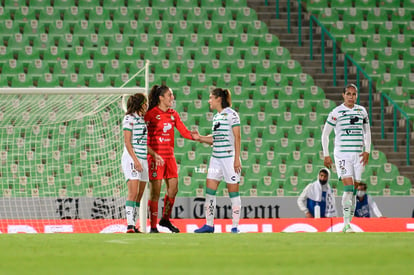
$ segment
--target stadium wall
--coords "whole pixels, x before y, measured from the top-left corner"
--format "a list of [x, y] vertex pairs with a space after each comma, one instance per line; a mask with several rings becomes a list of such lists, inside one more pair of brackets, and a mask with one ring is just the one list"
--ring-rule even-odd
[[[103, 219], [125, 219], [125, 198], [108, 197], [98, 198], [78, 197], [80, 198], [0, 198], [0, 219], [11, 219], [15, 220], [24, 219], [40, 219], [63, 220], [92, 219], [94, 220]], [[301, 218], [305, 216], [298, 208], [296, 201], [298, 197], [243, 197], [242, 202], [243, 206], [241, 219], [276, 218]], [[394, 218], [411, 218], [414, 214], [414, 196], [394, 196], [392, 197], [373, 197], [385, 217]], [[178, 197], [175, 202], [172, 218], [177, 219], [204, 219], [204, 198], [192, 197]], [[229, 198], [223, 197], [217, 197], [216, 219], [226, 219], [231, 217], [231, 208]], [[340, 205], [341, 198], [336, 196], [336, 203], [338, 211], [338, 215], [342, 216], [342, 209]], [[163, 200], [160, 200], [159, 204], [160, 210], [163, 206]]]

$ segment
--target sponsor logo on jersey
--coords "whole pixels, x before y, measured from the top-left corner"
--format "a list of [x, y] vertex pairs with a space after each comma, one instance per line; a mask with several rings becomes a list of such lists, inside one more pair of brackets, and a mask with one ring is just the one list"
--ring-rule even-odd
[[161, 116], [160, 115], [156, 115], [155, 119], [156, 118], [158, 120], [162, 119], [161, 118]]
[[171, 120], [174, 121], [175, 119], [173, 115], [171, 115]]
[[172, 129], [172, 125], [169, 123], [164, 123], [163, 131], [165, 134], [168, 130]]

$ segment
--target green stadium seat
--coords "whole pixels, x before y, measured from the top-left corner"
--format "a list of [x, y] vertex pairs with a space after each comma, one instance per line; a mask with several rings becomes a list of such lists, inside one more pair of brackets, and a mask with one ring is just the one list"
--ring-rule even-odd
[[230, 21], [223, 23], [222, 26], [221, 32], [226, 36], [235, 38], [239, 36], [240, 34], [245, 32], [244, 30], [244, 26], [240, 23], [235, 20], [230, 20]]
[[119, 8], [124, 6], [125, 5], [125, 1], [123, 0], [104, 0], [102, 4], [103, 8], [107, 10], [111, 10], [111, 12], [114, 12], [119, 10]]
[[38, 77], [50, 72], [49, 65], [47, 62], [44, 62], [40, 59], [33, 59], [31, 63], [29, 64], [28, 65], [27, 74], [31, 76], [36, 76]]
[[394, 195], [404, 195], [402, 196], [410, 195], [410, 189], [413, 188], [410, 179], [404, 176], [400, 176], [397, 176], [396, 180], [391, 182], [390, 188], [391, 190], [391, 194]]
[[353, 53], [354, 53], [362, 47], [363, 47], [362, 40], [360, 37], [352, 34], [349, 34], [348, 37], [341, 42], [341, 50], [346, 53], [353, 55]]
[[11, 78], [11, 87], [16, 88], [34, 87], [33, 81], [32, 77], [23, 73], [24, 74], [18, 74], [18, 75]]
[[324, 9], [328, 7], [328, 0], [308, 0], [310, 1], [306, 1], [306, 9], [314, 15], [318, 15], [322, 13], [324, 10]]
[[396, 12], [400, 7], [400, 1], [398, 0], [388, 0], [384, 1], [380, 1], [379, 3], [379, 7], [380, 9], [385, 11], [389, 14], [390, 13]]
[[400, 32], [400, 26], [397, 24], [391, 21], [386, 21], [385, 23], [379, 26], [378, 30], [378, 34], [388, 39], [389, 40], [391, 40], [397, 37], [397, 36]]
[[213, 10], [211, 17], [211, 21], [212, 21], [217, 24], [218, 23], [222, 22], [225, 23], [230, 22], [228, 21], [233, 20], [233, 16], [231, 10], [227, 9], [223, 7], [218, 7], [214, 12]]
[[[354, 60], [364, 68], [369, 65], [370, 62], [375, 59], [375, 52], [373, 51], [368, 50], [366, 47], [363, 47], [356, 51], [355, 51], [352, 57]], [[382, 61], [381, 58], [380, 60]]]
[[[263, 64], [263, 61], [266, 60], [266, 52], [260, 49], [260, 47], [254, 46], [253, 46], [248, 49], [247, 50], [244, 55], [244, 59], [251, 64], [255, 63], [256, 64]], [[278, 71], [273, 71], [276, 72]]]
[[378, 92], [382, 92], [388, 95], [389, 94], [391, 93], [394, 88], [394, 87], [398, 86], [398, 79], [395, 77], [391, 77], [393, 76], [389, 73], [384, 73], [382, 76], [382, 78], [378, 79], [376, 83], [376, 91]]
[[7, 77], [9, 76], [12, 77], [21, 73], [24, 73], [24, 67], [22, 63], [18, 62], [14, 59], [9, 59], [3, 66], [2, 76]]
[[[308, 88], [308, 89], [304, 91], [303, 95], [303, 99], [308, 102], [317, 103], [322, 102], [320, 101], [324, 99], [325, 99], [325, 94], [324, 90], [321, 87], [313, 85]], [[319, 104], [315, 104], [317, 105]]]
[[390, 17], [390, 13], [383, 9], [376, 7], [374, 7], [371, 12], [370, 11], [367, 15], [367, 21], [368, 21], [376, 26], [376, 28], [379, 28], [383, 23], [384, 25], [384, 21], [388, 21], [389, 17]]
[[74, 26], [78, 25], [78, 24], [84, 20], [86, 20], [86, 16], [85, 11], [84, 9], [80, 9], [76, 6], [74, 5], [69, 7], [67, 6], [61, 6], [57, 7], [57, 4], [62, 1], [59, 1], [55, 2], [54, 8], [59, 10], [63, 12], [63, 20], [68, 23], [72, 23], [76, 24]]
[[155, 20], [157, 21], [150, 21], [148, 25], [148, 35], [154, 38], [160, 38], [160, 39], [164, 37], [166, 33], [170, 33], [169, 24], [160, 20]]
[[343, 11], [342, 20], [344, 23], [349, 25], [353, 27], [354, 28], [358, 25], [364, 20], [364, 14], [363, 10], [358, 9], [354, 7], [348, 7], [350, 8], [346, 9]]
[[115, 60], [115, 51], [112, 49], [106, 46], [101, 46], [93, 55], [93, 60], [99, 64], [107, 64], [111, 62], [113, 60]]
[[247, 25], [247, 32], [249, 35], [259, 39], [265, 36], [269, 31], [267, 25], [262, 21], [258, 20], [254, 20], [252, 23]]
[[410, 63], [406, 62], [403, 61], [405, 60], [397, 60], [395, 63], [390, 66], [390, 72], [393, 77], [406, 77], [407, 73], [409, 73], [412, 71], [412, 67]]
[[198, 35], [202, 37], [205, 37], [211, 39], [217, 34], [219, 33], [219, 29], [218, 24], [211, 23], [213, 22], [209, 20], [207, 20], [202, 23], [203, 24], [198, 25], [197, 32]]
[[217, 33], [211, 38], [209, 38], [208, 43], [208, 45], [212, 50], [217, 51], [221, 50], [221, 49], [226, 47], [231, 46], [229, 37], [223, 35], [219, 33]]
[[109, 9], [105, 9], [101, 6], [98, 3], [98, 5], [93, 7], [93, 8], [88, 11], [88, 22], [91, 24], [102, 24], [106, 21], [111, 20], [110, 15], [110, 11]]
[[391, 47], [397, 51], [402, 52], [408, 52], [409, 50], [409, 49], [413, 47], [413, 38], [405, 35], [403, 34], [398, 34], [391, 42]]
[[129, 8], [122, 5], [116, 5], [117, 9], [113, 12], [113, 22], [119, 24], [127, 24], [131, 21], [135, 21], [138, 19], [138, 15], [137, 11], [133, 9], [129, 9]]
[[40, 23], [36, 20], [30, 20], [30, 21], [25, 23], [23, 26], [23, 35], [31, 40], [32, 40], [37, 37], [38, 37], [41, 32], [44, 31], [44, 25]]
[[295, 77], [292, 82], [292, 86], [299, 90], [303, 92], [304, 91], [308, 90], [311, 86], [314, 86], [314, 81], [311, 75], [304, 73], [302, 73]]
[[44, 75], [39, 78], [37, 83], [37, 87], [43, 88], [44, 87], [48, 87], [52, 88], [57, 87], [61, 87], [60, 82], [58, 77], [50, 73], [45, 73]]
[[[73, 31], [73, 35], [78, 37], [82, 37], [86, 38], [91, 36], [91, 34], [95, 34], [96, 33], [95, 26], [87, 21], [88, 20], [81, 20], [79, 25], [79, 21], [78, 24], [74, 25]], [[67, 23], [66, 19], [65, 20]]]
[[194, 33], [194, 28], [193, 24], [189, 22], [184, 20], [180, 20], [180, 21], [177, 21], [173, 26], [172, 32], [174, 36], [175, 37], [184, 39], [188, 37], [190, 33], [191, 34]]
[[302, 73], [302, 67], [299, 61], [291, 59], [289, 59], [281, 65], [280, 72], [280, 73], [285, 75], [292, 80], [297, 76]]
[[18, 9], [11, 11], [13, 18], [14, 18], [13, 21], [20, 24], [20, 23], [23, 24], [31, 21], [32, 20], [36, 20], [36, 15], [35, 10], [30, 9], [28, 6], [24, 5], [22, 7], [21, 5]]
[[404, 7], [405, 8], [399, 8], [394, 12], [392, 13], [391, 20], [393, 23], [398, 25], [401, 27], [405, 27], [408, 25], [412, 18], [411, 17], [411, 12], [408, 8]]
[[375, 81], [376, 81], [382, 78], [382, 76], [386, 71], [386, 67], [385, 63], [381, 62], [378, 60], [371, 60], [371, 61], [365, 68], [365, 72]]
[[322, 102], [322, 104], [317, 104], [316, 107], [316, 113], [319, 115], [326, 116], [331, 112], [333, 108], [337, 106], [335, 102], [331, 100], [327, 99], [324, 99]]
[[276, 63], [274, 63], [267, 59], [263, 59], [258, 62], [260, 63], [253, 64], [254, 71], [258, 77], [265, 78], [267, 79], [267, 85], [270, 86], [274, 83], [274, 79], [273, 78], [274, 74], [277, 74], [277, 70], [278, 68]]
[[332, 8], [326, 7], [320, 15], [319, 13], [318, 19], [321, 23], [327, 27], [329, 27], [333, 25], [335, 23], [339, 21], [339, 16], [338, 12], [334, 9]]
[[118, 24], [110, 20], [107, 20], [98, 25], [97, 32], [100, 37], [104, 37], [106, 39], [112, 39], [114, 35], [119, 34], [120, 34], [120, 29]]
[[351, 32], [351, 27], [347, 22], [341, 21], [337, 21], [337, 22], [332, 24], [329, 29], [329, 31], [335, 38], [338, 42], [342, 42], [343, 40], [347, 38], [348, 34], [352, 33]]
[[368, 12], [369, 12], [374, 8], [377, 6], [376, 0], [362, 0], [360, 1], [355, 1], [355, 8], [358, 9]]
[[30, 46], [30, 41], [29, 37], [24, 36], [20, 33], [16, 33], [14, 36], [10, 37], [7, 44], [7, 48], [14, 51], [19, 51], [23, 48], [27, 46]]
[[235, 38], [233, 42], [233, 46], [241, 50], [245, 50], [246, 51], [252, 47], [257, 46], [256, 43], [256, 39], [252, 35], [244, 33], [241, 33], [239, 37]]
[[154, 9], [150, 7], [146, 7], [142, 9], [139, 9], [138, 16], [138, 20], [142, 22], [147, 21], [145, 22], [152, 21], [159, 21], [160, 19], [159, 9]]
[[201, 24], [204, 22], [209, 20], [207, 10], [199, 7], [192, 7], [192, 5], [185, 5], [185, 7], [180, 7], [179, 4], [180, 1], [177, 2], [177, 7], [179, 7], [182, 9], [186, 8], [187, 9], [188, 9], [186, 20], [189, 22], [197, 24]]
[[101, 73], [97, 73], [97, 74], [89, 79], [88, 87], [95, 87], [97, 88], [100, 87], [111, 87], [111, 79], [107, 76]]
[[258, 40], [258, 45], [261, 49], [266, 50], [267, 50], [270, 52], [277, 47], [280, 46], [280, 42], [278, 37], [272, 34], [268, 33], [259, 39]]

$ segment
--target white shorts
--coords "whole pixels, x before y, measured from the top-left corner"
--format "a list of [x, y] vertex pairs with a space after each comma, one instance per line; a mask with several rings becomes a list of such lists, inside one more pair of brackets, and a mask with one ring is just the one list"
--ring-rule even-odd
[[146, 160], [139, 159], [140, 162], [143, 168], [143, 172], [138, 172], [134, 167], [134, 163], [131, 157], [128, 153], [123, 153], [121, 163], [124, 175], [126, 180], [137, 180], [145, 182], [149, 182], [148, 169], [148, 161]]
[[240, 174], [236, 173], [234, 170], [234, 157], [226, 158], [216, 158], [212, 157], [211, 156], [208, 170], [207, 179], [210, 179], [220, 181], [224, 179], [225, 182], [229, 184], [238, 184], [240, 181]]
[[362, 177], [362, 173], [364, 172], [365, 168], [361, 162], [362, 158], [361, 156], [360, 158], [361, 153], [335, 153], [334, 156], [336, 169], [338, 176], [338, 178], [343, 178], [352, 177], [355, 181], [360, 182]]

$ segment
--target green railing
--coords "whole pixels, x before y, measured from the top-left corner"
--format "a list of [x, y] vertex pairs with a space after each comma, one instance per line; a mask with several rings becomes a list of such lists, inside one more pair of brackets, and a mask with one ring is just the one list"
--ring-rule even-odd
[[394, 148], [394, 152], [398, 151], [397, 136], [397, 132], [398, 124], [397, 126], [398, 117], [398, 113], [400, 113], [401, 117], [404, 117], [406, 126], [406, 165], [409, 166], [410, 164], [410, 117], [400, 108], [398, 104], [395, 103], [389, 96], [384, 93], [380, 93], [381, 97], [381, 138], [385, 140], [384, 117], [385, 109], [384, 98], [392, 105], [393, 109], [393, 132]]
[[[335, 39], [327, 29], [319, 22], [315, 16], [311, 15], [310, 18], [309, 28], [310, 44], [309, 48], [310, 50], [310, 59], [313, 60], [313, 25], [315, 24], [321, 28], [321, 65], [322, 73], [325, 73], [325, 35], [329, 37], [332, 41], [333, 45], [333, 55], [332, 59], [333, 75], [333, 85], [337, 87], [337, 79], [336, 64], [337, 60], [336, 51], [336, 47], [337, 43]], [[301, 28], [301, 26], [298, 27]]]

